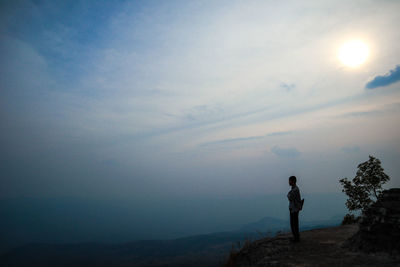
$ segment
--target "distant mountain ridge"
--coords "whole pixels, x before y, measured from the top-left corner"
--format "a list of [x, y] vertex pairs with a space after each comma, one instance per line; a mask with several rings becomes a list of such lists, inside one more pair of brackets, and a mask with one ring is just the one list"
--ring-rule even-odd
[[[278, 230], [279, 231], [289, 230], [289, 221], [270, 217], [264, 217], [257, 221], [246, 224], [240, 227], [239, 231], [250, 232], [256, 231], [261, 232], [266, 232], [275, 234]], [[300, 221], [300, 229], [305, 230], [339, 225], [343, 219], [343, 215], [337, 215], [325, 220], [304, 221]]]
[[239, 230], [240, 231], [247, 231], [245, 232], [258, 231], [269, 232], [281, 230], [287, 228], [288, 221], [280, 219], [269, 217], [263, 217], [263, 218], [255, 222], [249, 223], [242, 226]]

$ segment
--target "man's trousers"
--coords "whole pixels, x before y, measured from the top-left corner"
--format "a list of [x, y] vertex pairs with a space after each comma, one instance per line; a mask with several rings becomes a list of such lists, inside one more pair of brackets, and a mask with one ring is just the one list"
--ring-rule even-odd
[[298, 215], [299, 217], [299, 212], [290, 212], [290, 220], [291, 230], [295, 241], [299, 241], [299, 222]]

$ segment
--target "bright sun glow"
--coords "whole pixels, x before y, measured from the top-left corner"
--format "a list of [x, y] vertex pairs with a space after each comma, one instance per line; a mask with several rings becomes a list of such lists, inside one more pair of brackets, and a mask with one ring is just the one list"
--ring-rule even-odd
[[369, 50], [367, 46], [364, 42], [357, 40], [353, 40], [348, 42], [347, 42], [342, 45], [339, 50], [338, 56], [341, 62], [345, 65], [351, 67], [356, 67], [360, 65], [365, 62], [368, 57], [369, 53]]

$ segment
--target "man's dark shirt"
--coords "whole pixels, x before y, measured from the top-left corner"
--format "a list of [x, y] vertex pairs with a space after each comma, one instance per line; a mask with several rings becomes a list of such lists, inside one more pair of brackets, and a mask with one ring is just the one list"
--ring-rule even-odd
[[290, 191], [289, 191], [287, 196], [289, 201], [289, 206], [290, 212], [297, 212], [300, 210], [301, 200], [300, 192], [299, 188], [295, 185], [295, 187], [294, 185]]

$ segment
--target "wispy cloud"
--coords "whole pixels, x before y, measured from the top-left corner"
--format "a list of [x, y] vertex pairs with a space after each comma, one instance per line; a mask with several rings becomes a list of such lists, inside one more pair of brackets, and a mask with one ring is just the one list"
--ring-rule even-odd
[[296, 157], [300, 156], [301, 153], [295, 148], [293, 147], [288, 148], [284, 148], [277, 146], [275, 146], [271, 148], [271, 152], [280, 157], [292, 158], [296, 158]]
[[263, 138], [266, 136], [252, 136], [248, 137], [234, 138], [218, 140], [204, 143], [200, 144], [200, 146], [207, 146], [220, 144], [229, 143], [241, 142], [245, 141], [249, 141], [258, 140]]
[[382, 87], [387, 86], [396, 82], [400, 81], [400, 65], [397, 65], [394, 69], [390, 70], [388, 74], [382, 75], [377, 76], [367, 83], [365, 87], [368, 89], [374, 89], [378, 87]]
[[358, 111], [346, 113], [341, 116], [343, 117], [355, 117], [366, 116], [377, 115], [383, 112], [382, 110], [371, 110], [367, 111]]
[[395, 102], [393, 103], [387, 103], [384, 105], [377, 108], [372, 109], [368, 110], [364, 110], [354, 111], [348, 112], [341, 115], [338, 116], [340, 117], [348, 118], [355, 117], [359, 117], [376, 116], [380, 116], [391, 113], [396, 113], [399, 111], [400, 107], [400, 103], [399, 102]]
[[295, 84], [291, 83], [290, 84], [282, 82], [280, 85], [280, 87], [284, 89], [289, 92], [293, 90], [296, 86]]
[[206, 146], [220, 144], [228, 143], [241, 142], [248, 141], [259, 140], [267, 137], [282, 136], [289, 135], [293, 133], [292, 131], [281, 131], [279, 132], [272, 132], [265, 135], [252, 136], [224, 139], [207, 142], [200, 144], [200, 146]]
[[292, 131], [282, 131], [278, 132], [273, 132], [266, 135], [268, 136], [280, 136], [289, 135], [293, 133]]

